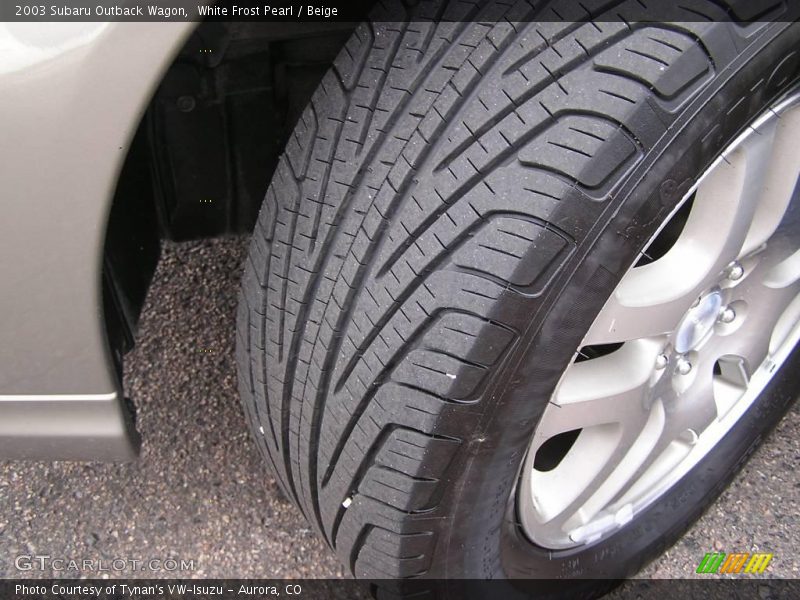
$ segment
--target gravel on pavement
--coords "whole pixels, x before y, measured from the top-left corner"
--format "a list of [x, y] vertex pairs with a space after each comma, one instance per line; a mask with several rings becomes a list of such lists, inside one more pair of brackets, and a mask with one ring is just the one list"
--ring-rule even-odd
[[[345, 569], [294, 508], [282, 496], [252, 442], [238, 401], [233, 347], [240, 266], [246, 252], [247, 238], [238, 237], [183, 243], [166, 243], [142, 317], [136, 347], [125, 359], [125, 389], [136, 405], [143, 446], [139, 461], [129, 464], [28, 463], [0, 462], [0, 577], [74, 577], [92, 574], [47, 570], [18, 571], [15, 564], [18, 555], [44, 554], [56, 557], [111, 561], [118, 559], [177, 561], [178, 569], [153, 571], [128, 568], [103, 574], [112, 577], [322, 578], [345, 576]], [[638, 575], [647, 578], [692, 578], [699, 560], [709, 551], [761, 551], [775, 554], [767, 574], [773, 577], [800, 578], [800, 536], [797, 531], [800, 508], [800, 412], [797, 403], [716, 504], [673, 548]]]

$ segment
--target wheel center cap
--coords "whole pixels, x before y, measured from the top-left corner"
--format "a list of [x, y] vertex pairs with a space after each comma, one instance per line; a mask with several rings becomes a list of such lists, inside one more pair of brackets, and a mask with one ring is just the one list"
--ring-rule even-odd
[[693, 307], [686, 314], [678, 327], [675, 338], [675, 350], [679, 353], [683, 354], [697, 347], [706, 337], [714, 327], [723, 304], [722, 296], [719, 291], [714, 291], [705, 296]]

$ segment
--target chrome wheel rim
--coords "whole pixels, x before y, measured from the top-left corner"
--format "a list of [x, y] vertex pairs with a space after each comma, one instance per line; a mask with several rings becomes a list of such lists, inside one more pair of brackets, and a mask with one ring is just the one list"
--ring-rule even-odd
[[[566, 549], [593, 543], [614, 533], [663, 495], [708, 454], [755, 401], [800, 339], [800, 151], [800, 89], [769, 109], [736, 139], [700, 178], [642, 252], [645, 258], [627, 272], [594, 322], [544, 410], [528, 449], [516, 498], [518, 515], [523, 531], [532, 542], [549, 549]], [[686, 220], [669, 248], [653, 259], [647, 252], [679, 218]]]

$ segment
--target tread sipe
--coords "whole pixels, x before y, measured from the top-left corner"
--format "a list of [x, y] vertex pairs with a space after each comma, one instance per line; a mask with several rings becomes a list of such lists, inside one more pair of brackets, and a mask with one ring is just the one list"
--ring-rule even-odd
[[[569, 259], [574, 257], [612, 201], [615, 186], [643, 160], [683, 108], [739, 54], [746, 43], [731, 23], [637, 24], [650, 0], [602, 3], [612, 18], [579, 24], [592, 2], [559, 2], [557, 12], [525, 3], [420, 2], [409, 19], [399, 2], [377, 6], [370, 22], [359, 25], [306, 107], [273, 177], [254, 233], [244, 275], [237, 350], [243, 401], [258, 442], [285, 492], [358, 577], [408, 577], [429, 574], [461, 458], [486, 410], [484, 401], [493, 378], [549, 298]], [[720, 14], [719, 3], [691, 0], [687, 21]]]

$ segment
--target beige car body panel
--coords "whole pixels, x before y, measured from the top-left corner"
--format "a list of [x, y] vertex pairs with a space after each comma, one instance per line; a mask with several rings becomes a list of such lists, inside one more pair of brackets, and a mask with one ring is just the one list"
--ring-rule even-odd
[[0, 231], [0, 458], [107, 460], [134, 458], [138, 439], [126, 415], [120, 384], [112, 366], [102, 311], [101, 267], [107, 220], [117, 179], [136, 127], [162, 75], [197, 23], [0, 23], [0, 181], [2, 185]]

